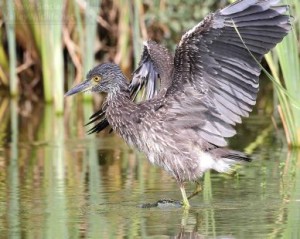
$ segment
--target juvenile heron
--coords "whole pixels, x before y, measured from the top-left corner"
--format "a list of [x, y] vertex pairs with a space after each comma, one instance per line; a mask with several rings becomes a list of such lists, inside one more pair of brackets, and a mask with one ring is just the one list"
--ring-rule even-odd
[[[188, 181], [197, 181], [205, 171], [212, 169], [221, 172], [227, 172], [234, 163], [251, 160], [243, 153], [226, 148], [227, 144], [225, 139], [234, 136], [236, 132], [233, 127], [237, 123], [241, 123], [241, 117], [247, 117], [255, 104], [259, 85], [259, 76], [261, 72], [260, 62], [263, 56], [286, 36], [291, 27], [286, 5], [278, 6], [278, 0], [240, 0], [223, 9], [208, 15], [205, 19], [183, 35], [176, 49], [174, 57], [162, 46], [152, 41], [145, 42], [141, 61], [134, 73], [130, 85], [117, 65], [112, 63], [100, 64], [89, 72], [86, 80], [66, 93], [68, 95], [89, 90], [96, 93], [105, 92], [107, 96], [101, 110], [91, 117], [91, 122], [98, 122], [89, 132], [98, 132], [110, 125], [112, 129], [121, 135], [129, 145], [134, 146], [146, 154], [150, 162], [161, 167], [173, 176], [178, 182], [183, 198], [183, 204], [187, 209], [190, 205], [184, 189], [184, 183]], [[145, 100], [138, 103], [134, 102], [136, 95], [142, 87], [146, 88]]]

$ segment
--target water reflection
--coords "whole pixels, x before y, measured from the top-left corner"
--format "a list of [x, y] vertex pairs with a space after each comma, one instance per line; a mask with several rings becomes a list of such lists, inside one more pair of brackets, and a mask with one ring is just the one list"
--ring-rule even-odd
[[[138, 206], [144, 203], [151, 203], [163, 198], [180, 199], [180, 193], [175, 181], [161, 170], [150, 165], [142, 155], [128, 148], [120, 138], [112, 134], [104, 137], [87, 136], [84, 132], [78, 135], [71, 124], [62, 117], [55, 116], [51, 107], [40, 107], [40, 112], [31, 117], [20, 116], [16, 102], [0, 101], [0, 134], [1, 138], [0, 157], [0, 226], [1, 238], [167, 238], [297, 238], [300, 232], [299, 226], [300, 214], [300, 185], [299, 152], [288, 152], [269, 135], [260, 143], [252, 147], [254, 151], [254, 162], [237, 169], [237, 173], [232, 175], [206, 174], [203, 180], [204, 189], [203, 193], [191, 200], [192, 209], [188, 211], [178, 208], [160, 208], [143, 209]], [[256, 142], [257, 136], [270, 125], [259, 122], [251, 141], [247, 134], [247, 142]], [[93, 109], [84, 106], [83, 119], [78, 120], [83, 123]], [[241, 148], [246, 146], [241, 143], [244, 136], [242, 134], [232, 143]], [[250, 120], [246, 127], [255, 129]], [[189, 185], [187, 189], [192, 191], [194, 185]], [[6, 133], [10, 132], [9, 141]]]
[[19, 215], [20, 211], [19, 198], [19, 174], [18, 151], [18, 116], [17, 109], [18, 109], [16, 101], [11, 101], [10, 105], [11, 125], [11, 134], [10, 155], [8, 167], [8, 179], [9, 183], [7, 207], [8, 225], [9, 230], [8, 231], [9, 238], [20, 238], [20, 222]]

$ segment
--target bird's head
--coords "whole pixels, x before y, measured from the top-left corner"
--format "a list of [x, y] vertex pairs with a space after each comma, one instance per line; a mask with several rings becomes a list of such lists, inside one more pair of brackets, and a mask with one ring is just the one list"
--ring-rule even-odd
[[118, 65], [111, 63], [105, 63], [97, 66], [88, 72], [87, 76], [85, 81], [75, 86], [66, 93], [65, 96], [76, 94], [76, 93], [89, 91], [94, 92], [107, 92], [105, 93], [115, 92], [121, 89], [127, 89], [126, 79]]

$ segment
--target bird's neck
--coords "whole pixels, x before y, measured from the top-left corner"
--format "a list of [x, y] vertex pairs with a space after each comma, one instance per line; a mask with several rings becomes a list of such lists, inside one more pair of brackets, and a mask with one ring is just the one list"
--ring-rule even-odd
[[130, 94], [128, 89], [120, 89], [122, 90], [114, 91], [110, 91], [107, 96], [106, 101], [107, 108], [106, 109], [106, 117], [110, 125], [113, 129], [116, 132], [120, 135], [129, 143], [131, 142], [129, 138], [129, 135], [124, 133], [124, 129], [122, 125], [127, 125], [130, 123], [131, 117], [130, 117], [132, 112], [135, 107], [136, 106], [134, 102], [132, 102], [130, 98]]
[[108, 106], [116, 107], [120, 107], [120, 106], [132, 103], [132, 102], [130, 99], [130, 92], [127, 84], [122, 84], [124, 85], [118, 85], [120, 86], [116, 87], [108, 92], [106, 101]]

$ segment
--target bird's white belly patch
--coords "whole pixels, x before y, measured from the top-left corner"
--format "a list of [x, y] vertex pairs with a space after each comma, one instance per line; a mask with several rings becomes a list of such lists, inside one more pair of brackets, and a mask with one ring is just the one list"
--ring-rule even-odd
[[205, 152], [201, 152], [200, 155], [200, 169], [203, 173], [204, 172], [208, 170], [213, 169], [219, 172], [223, 172], [222, 173], [230, 171], [232, 165], [238, 162], [236, 161], [231, 159], [225, 158], [212, 158], [214, 157], [210, 154]]

